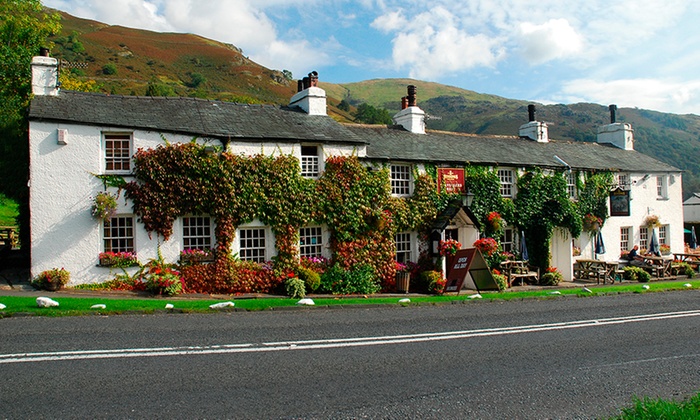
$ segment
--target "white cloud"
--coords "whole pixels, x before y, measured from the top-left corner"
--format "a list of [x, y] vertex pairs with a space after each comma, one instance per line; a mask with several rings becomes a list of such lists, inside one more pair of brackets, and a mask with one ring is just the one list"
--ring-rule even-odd
[[385, 32], [395, 32], [392, 55], [395, 66], [408, 69], [410, 77], [421, 79], [436, 80], [439, 76], [478, 66], [492, 67], [504, 56], [504, 50], [499, 46], [500, 41], [481, 34], [472, 35], [459, 28], [458, 19], [449, 11], [442, 7], [436, 7], [408, 19], [403, 16], [401, 11], [388, 13], [374, 20], [372, 26]]
[[551, 19], [543, 24], [537, 25], [527, 22], [521, 23], [519, 30], [519, 42], [522, 48], [522, 53], [525, 59], [532, 64], [539, 64], [556, 59], [578, 54], [582, 49], [583, 43], [583, 39], [569, 23], [566, 19]]
[[615, 104], [626, 107], [635, 107], [683, 114], [688, 113], [697, 113], [700, 108], [700, 80], [682, 82], [653, 79], [625, 79], [606, 81], [587, 79], [578, 79], [564, 83], [562, 91], [562, 99], [568, 102], [583, 101], [590, 101], [602, 104]]

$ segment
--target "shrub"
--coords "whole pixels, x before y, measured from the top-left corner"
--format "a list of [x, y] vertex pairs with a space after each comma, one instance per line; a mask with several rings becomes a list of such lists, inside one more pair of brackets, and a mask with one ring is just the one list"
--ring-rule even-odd
[[184, 288], [184, 284], [180, 272], [175, 269], [172, 265], [164, 263], [161, 259], [155, 259], [146, 264], [137, 275], [145, 285], [145, 289], [155, 294], [161, 295], [172, 296], [183, 292]]
[[321, 275], [321, 290], [334, 294], [372, 294], [378, 292], [381, 287], [372, 267], [368, 265], [360, 265], [352, 269], [348, 270], [343, 269], [339, 264], [334, 264]]
[[492, 270], [492, 275], [496, 284], [498, 287], [499, 291], [504, 291], [506, 290], [508, 285], [506, 276], [502, 274], [499, 270]]
[[117, 74], [117, 68], [113, 63], [109, 63], [105, 65], [104, 65], [102, 69], [103, 74], [108, 75], [113, 75]]
[[420, 276], [421, 280], [427, 287], [427, 292], [434, 294], [441, 294], [444, 292], [444, 288], [446, 284], [446, 279], [444, 279], [441, 272], [437, 271], [423, 271]]
[[321, 278], [320, 274], [310, 268], [300, 267], [297, 271], [298, 277], [304, 282], [307, 292], [312, 293], [316, 291], [319, 287], [321, 283]]
[[692, 278], [695, 276], [695, 272], [693, 268], [689, 263], [685, 262], [680, 262], [675, 264], [674, 265], [673, 270], [675, 275], [680, 274], [686, 275], [688, 278]]
[[287, 295], [291, 298], [304, 298], [306, 294], [306, 287], [304, 281], [297, 277], [293, 277], [285, 280], [285, 288]]
[[624, 268], [624, 278], [630, 280], [635, 280], [641, 282], [649, 282], [651, 278], [650, 274], [640, 267], [629, 266]]
[[541, 276], [540, 281], [540, 285], [549, 286], [555, 286], [559, 284], [563, 279], [563, 275], [554, 267], [548, 268], [546, 273]]
[[70, 278], [70, 273], [63, 268], [54, 268], [52, 269], [43, 271], [38, 276], [31, 280], [31, 285], [38, 289], [56, 290], [69, 282]]

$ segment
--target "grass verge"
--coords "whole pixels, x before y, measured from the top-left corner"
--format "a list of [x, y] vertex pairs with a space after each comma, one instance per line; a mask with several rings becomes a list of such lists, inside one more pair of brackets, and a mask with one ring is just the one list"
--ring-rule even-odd
[[610, 420], [646, 420], [669, 419], [696, 419], [700, 418], [700, 394], [699, 394], [679, 402], [645, 397], [643, 399], [635, 398], [631, 407], [623, 409], [621, 415], [613, 418]]
[[[35, 297], [15, 296], [0, 296], [0, 304], [5, 305], [5, 309], [0, 310], [0, 317], [28, 314], [46, 316], [107, 315], [138, 312], [142, 313], [171, 312], [191, 313], [220, 311], [222, 309], [210, 309], [210, 305], [230, 300], [236, 305], [232, 308], [223, 310], [239, 310], [254, 311], [297, 307], [298, 300], [284, 297], [247, 298], [234, 297], [221, 299], [202, 299], [177, 297], [169, 298], [164, 297], [142, 298], [135, 297], [121, 298], [93, 296], [85, 297], [65, 297], [60, 293], [48, 292], [45, 296], [50, 297], [59, 303], [59, 307], [38, 308]], [[481, 300], [512, 300], [536, 298], [546, 298], [553, 299], [565, 296], [576, 296], [581, 297], [625, 293], [643, 293], [690, 289], [700, 287], [700, 280], [688, 280], [684, 281], [662, 282], [645, 284], [639, 283], [590, 287], [590, 292], [578, 287], [554, 288], [530, 291], [484, 292], [480, 294], [481, 299], [475, 299], [472, 294], [453, 294], [437, 296], [409, 296], [409, 303], [399, 303], [405, 296], [332, 296], [312, 297], [316, 307], [363, 305], [432, 305], [458, 303], [469, 303]], [[103, 304], [107, 307], [103, 309], [90, 309], [95, 304]], [[173, 304], [173, 309], [165, 309], [166, 304]]]

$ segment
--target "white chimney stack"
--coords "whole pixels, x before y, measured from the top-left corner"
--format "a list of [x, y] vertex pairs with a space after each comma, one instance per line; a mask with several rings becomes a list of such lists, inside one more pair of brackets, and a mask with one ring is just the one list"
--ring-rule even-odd
[[402, 108], [392, 119], [394, 124], [402, 126], [403, 128], [412, 133], [419, 134], [425, 134], [425, 112], [416, 105], [416, 87], [413, 85], [408, 85], [408, 96], [402, 98]]
[[41, 52], [42, 55], [33, 57], [31, 64], [32, 74], [32, 93], [35, 95], [58, 95], [58, 60], [48, 56], [48, 50], [43, 48], [42, 47]]
[[616, 123], [616, 115], [617, 105], [609, 105], [610, 115], [610, 124], [599, 127], [597, 131], [597, 143], [608, 143], [625, 150], [634, 150], [634, 141], [633, 130], [631, 124], [625, 123]]
[[535, 116], [535, 105], [530, 105], [528, 105], [529, 122], [520, 126], [519, 129], [519, 136], [522, 137], [529, 138], [538, 142], [547, 143], [548, 141], [548, 125], [544, 122], [536, 121]]
[[289, 105], [291, 107], [297, 106], [310, 115], [327, 115], [326, 104], [326, 91], [318, 87], [318, 73], [314, 71], [303, 79], [298, 81], [298, 91], [291, 99]]

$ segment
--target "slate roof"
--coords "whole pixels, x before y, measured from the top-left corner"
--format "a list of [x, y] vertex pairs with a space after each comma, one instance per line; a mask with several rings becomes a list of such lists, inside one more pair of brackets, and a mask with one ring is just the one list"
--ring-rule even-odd
[[267, 105], [254, 105], [205, 100], [193, 98], [167, 97], [145, 97], [109, 95], [68, 91], [60, 91], [58, 96], [36, 96], [32, 99], [29, 116], [31, 120], [67, 122], [86, 125], [94, 125], [133, 129], [140, 129], [216, 138], [225, 141], [229, 139], [236, 140], [289, 142], [308, 141], [323, 143], [342, 143], [361, 144], [365, 142], [328, 116], [311, 116], [295, 108]]
[[413, 134], [398, 126], [341, 124], [327, 116], [313, 116], [295, 108], [281, 106], [240, 104], [191, 98], [141, 97], [63, 91], [57, 96], [35, 96], [31, 102], [30, 119], [36, 121], [53, 121], [131, 129], [140, 129], [230, 140], [250, 141], [335, 143], [367, 145], [367, 159], [438, 163], [459, 165], [470, 164], [516, 167], [537, 167], [560, 169], [567, 169], [566, 163], [574, 170], [607, 170], [627, 172], [680, 172], [679, 169], [636, 151], [623, 150], [611, 145], [586, 142], [551, 141], [542, 143], [513, 136], [476, 135], [428, 130], [426, 134]]
[[512, 136], [477, 135], [426, 130], [426, 134], [414, 134], [396, 126], [358, 125], [346, 125], [355, 135], [368, 141], [367, 157], [373, 159], [401, 160], [412, 162], [429, 162], [462, 165], [466, 163], [497, 166], [526, 167], [534, 166], [557, 169], [567, 169], [565, 163], [575, 170], [607, 170], [629, 172], [681, 172], [679, 169], [636, 151], [623, 150], [611, 145], [586, 142], [575, 142], [551, 140], [547, 143], [539, 143], [528, 139]]

